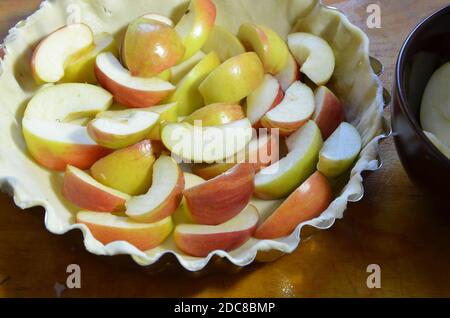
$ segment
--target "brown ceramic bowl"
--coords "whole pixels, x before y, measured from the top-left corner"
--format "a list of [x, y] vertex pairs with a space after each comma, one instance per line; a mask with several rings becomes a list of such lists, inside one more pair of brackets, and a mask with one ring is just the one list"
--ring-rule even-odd
[[440, 152], [424, 134], [420, 122], [420, 108], [423, 94], [426, 86], [434, 71], [446, 62], [450, 61], [450, 4], [445, 7], [420, 23], [412, 32], [407, 39], [400, 53], [397, 64], [393, 95], [393, 110], [392, 123], [396, 146], [402, 163], [412, 181], [428, 193], [450, 201], [450, 160]]

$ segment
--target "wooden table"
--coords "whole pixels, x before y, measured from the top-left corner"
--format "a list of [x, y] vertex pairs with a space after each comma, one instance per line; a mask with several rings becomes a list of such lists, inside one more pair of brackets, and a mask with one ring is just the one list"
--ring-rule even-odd
[[[67, 278], [66, 269], [69, 264], [80, 264], [82, 272], [82, 288], [78, 290], [66, 290], [61, 293], [65, 297], [241, 297], [348, 297], [421, 296], [425, 297], [450, 296], [450, 221], [442, 210], [433, 206], [408, 179], [398, 159], [392, 139], [382, 143], [381, 149], [384, 165], [381, 170], [366, 177], [365, 182], [366, 195], [363, 201], [350, 206], [344, 218], [328, 231], [307, 230], [307, 238], [293, 254], [269, 264], [255, 264], [239, 271], [211, 272], [200, 275], [193, 275], [175, 267], [160, 271], [145, 272], [125, 257], [103, 258], [92, 255], [85, 251], [80, 232], [59, 237], [48, 233], [44, 227], [42, 209], [19, 211], [8, 196], [0, 194], [0, 296], [13, 297], [55, 297]], [[394, 66], [399, 49], [410, 30], [421, 19], [449, 2], [445, 0], [378, 0], [382, 13], [382, 28], [369, 30], [366, 24], [366, 8], [373, 0], [329, 0], [325, 2], [341, 9], [370, 36], [372, 54], [380, 59], [386, 68], [383, 80], [386, 88], [391, 89]], [[3, 38], [9, 28], [36, 9], [41, 0], [1, 0], [0, 5], [0, 38]], [[366, 284], [368, 264], [378, 264], [381, 268], [382, 289], [369, 289]]]

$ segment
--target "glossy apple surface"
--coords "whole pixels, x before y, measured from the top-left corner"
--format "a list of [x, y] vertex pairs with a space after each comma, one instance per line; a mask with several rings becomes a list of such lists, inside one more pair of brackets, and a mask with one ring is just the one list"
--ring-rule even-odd
[[38, 82], [51, 83], [55, 83], [61, 80], [64, 76], [67, 63], [83, 54], [87, 51], [91, 49], [94, 44], [94, 37], [91, 29], [86, 24], [71, 24], [61, 28], [49, 35], [39, 43], [34, 52], [31, 59], [31, 68], [34, 76]]
[[209, 225], [217, 225], [225, 222], [234, 217], [248, 205], [253, 194], [254, 188], [254, 179], [255, 173], [252, 164], [240, 164], [223, 174], [198, 186], [189, 189], [184, 191], [187, 206], [193, 220], [200, 224]]
[[319, 86], [324, 85], [328, 82], [334, 73], [335, 65], [335, 58], [334, 53], [329, 44], [321, 38], [312, 34], [306, 33], [295, 33], [288, 36], [288, 43], [290, 50], [301, 67], [300, 71], [309, 77], [315, 84]]
[[109, 53], [101, 53], [96, 60], [95, 74], [100, 85], [112, 93], [116, 102], [128, 107], [135, 108], [143, 108], [153, 106], [159, 103], [176, 89], [173, 85], [156, 77], [152, 78], [133, 77], [129, 71], [124, 68], [113, 54]]
[[152, 177], [153, 165], [155, 161], [155, 157], [152, 144], [148, 139], [132, 146], [116, 151], [109, 155], [101, 159], [92, 166], [91, 171], [92, 176], [99, 182], [107, 186], [131, 195], [139, 195], [147, 192], [152, 183]]
[[124, 40], [122, 51], [122, 58], [125, 65], [130, 71], [132, 76], [141, 77], [154, 77], [175, 65], [182, 59], [186, 51], [181, 38], [172, 26], [165, 21], [166, 17], [159, 19], [154, 15], [141, 17], [133, 21], [128, 27]]
[[68, 166], [64, 178], [62, 193], [65, 198], [72, 203], [81, 208], [102, 212], [119, 212], [124, 211], [126, 201], [131, 198], [126, 194], [105, 186], [97, 181], [88, 174], [81, 170], [72, 166]]
[[274, 30], [262, 25], [251, 23], [245, 23], [240, 26], [238, 37], [247, 49], [247, 50], [256, 52], [263, 63], [265, 72], [273, 75], [277, 74], [283, 70], [288, 62], [289, 50], [285, 42]]
[[146, 194], [135, 197], [128, 201], [126, 214], [133, 219], [139, 222], [148, 223], [156, 222], [172, 215], [176, 210], [180, 204], [183, 197], [183, 192], [185, 184], [183, 173], [179, 166], [172, 158], [165, 156], [161, 156], [155, 163], [153, 169], [153, 177], [152, 186]]
[[286, 92], [284, 98], [281, 103], [264, 115], [261, 121], [262, 126], [269, 129], [278, 129], [281, 136], [288, 136], [296, 131], [308, 121], [313, 116], [315, 109], [315, 101], [313, 91], [306, 85], [300, 82], [295, 82]]
[[228, 60], [215, 69], [204, 81], [200, 86], [199, 89], [204, 99], [206, 105], [216, 103], [238, 103], [261, 85], [264, 79], [264, 68], [256, 53], [251, 52], [236, 56]]
[[105, 112], [98, 114], [96, 118], [88, 123], [87, 129], [90, 137], [100, 145], [110, 149], [118, 149], [127, 147], [135, 144], [145, 139], [159, 122], [159, 114], [149, 111], [145, 111], [130, 109], [131, 110]]
[[357, 129], [350, 124], [343, 122], [325, 143], [319, 155], [319, 162], [317, 167], [320, 172], [326, 176], [331, 178], [333, 177], [337, 177], [347, 171], [353, 164], [361, 150], [362, 146], [362, 139]]
[[220, 61], [215, 52], [212, 52], [203, 58], [177, 85], [176, 90], [173, 95], [168, 98], [167, 103], [174, 102], [178, 103], [178, 112], [179, 116], [188, 116], [198, 109], [204, 106], [204, 100], [198, 89], [200, 85], [211, 72], [220, 65]]
[[212, 0], [191, 0], [190, 5], [185, 14], [178, 23], [175, 28], [182, 38], [186, 51], [183, 60], [185, 61], [200, 51], [210, 36], [211, 31], [214, 26], [216, 18], [216, 6]]
[[188, 162], [197, 163], [213, 163], [230, 157], [244, 149], [251, 140], [253, 133], [251, 125], [247, 118], [226, 125], [206, 127], [196, 126], [186, 123], [168, 124], [163, 127], [162, 134], [162, 140], [165, 146], [174, 154]]
[[147, 224], [137, 223], [126, 217], [122, 217], [107, 213], [100, 213], [88, 211], [82, 211], [77, 214], [77, 223], [86, 225], [89, 229], [94, 237], [100, 242], [105, 245], [115, 242], [121, 241], [125, 241], [142, 251], [146, 251], [154, 248], [162, 244], [167, 238], [173, 230], [173, 224], [170, 217], [155, 223]]
[[256, 239], [276, 239], [290, 235], [301, 223], [311, 220], [317, 217], [328, 208], [332, 201], [332, 190], [326, 178], [320, 172], [316, 172], [288, 197], [274, 213], [263, 223], [259, 226], [254, 235]]
[[326, 87], [322, 86], [315, 90], [315, 99], [316, 109], [313, 118], [321, 130], [322, 134], [324, 140], [328, 139], [339, 126], [345, 119], [345, 115], [343, 106], [340, 101], [333, 92]]
[[94, 116], [98, 113], [106, 110], [112, 105], [112, 97], [110, 93], [99, 87], [87, 84], [61, 84], [43, 88], [36, 93], [28, 104], [22, 122], [23, 132], [29, 153], [41, 165], [52, 170], [64, 171], [67, 165], [73, 165], [81, 169], [88, 169], [95, 161], [111, 152], [93, 141], [88, 134], [86, 127], [71, 123], [75, 119]]
[[241, 106], [236, 104], [217, 103], [219, 104], [212, 104], [201, 108], [182, 121], [194, 125], [196, 122], [201, 123], [202, 126], [218, 126], [228, 124], [233, 122], [239, 120], [245, 119], [245, 115]]
[[231, 58], [238, 55], [243, 54], [247, 51], [238, 38], [232, 33], [225, 28], [221, 26], [215, 25], [212, 30], [208, 39], [202, 49], [205, 53], [216, 52], [219, 58], [222, 63]]
[[323, 142], [319, 128], [313, 121], [309, 121], [295, 133], [288, 138], [287, 143], [289, 151], [288, 155], [277, 162], [259, 172], [255, 178], [255, 193], [257, 197], [264, 199], [279, 199], [287, 197], [315, 171], [318, 158]]
[[254, 206], [250, 205], [247, 208], [234, 218], [223, 224], [217, 226], [197, 225], [177, 225], [174, 236], [177, 247], [186, 254], [197, 257], [205, 257], [214, 251], [231, 251], [237, 249], [250, 239], [256, 228], [259, 218], [258, 212]]

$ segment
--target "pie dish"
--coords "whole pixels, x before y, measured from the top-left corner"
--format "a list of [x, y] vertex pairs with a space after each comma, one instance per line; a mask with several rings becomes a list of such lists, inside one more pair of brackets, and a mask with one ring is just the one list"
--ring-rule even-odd
[[267, 0], [255, 7], [255, 0], [215, 0], [218, 14], [216, 24], [236, 33], [243, 22], [263, 23], [285, 38], [292, 32], [308, 32], [319, 36], [329, 43], [336, 57], [336, 68], [329, 85], [343, 103], [348, 121], [357, 128], [362, 138], [363, 148], [350, 174], [340, 180], [343, 185], [332, 204], [317, 218], [299, 225], [290, 236], [275, 240], [258, 240], [253, 238], [236, 250], [228, 253], [217, 251], [204, 258], [187, 256], [178, 250], [172, 238], [156, 248], [144, 253], [125, 241], [111, 243], [105, 246], [96, 240], [85, 225], [75, 224], [76, 210], [61, 197], [62, 174], [48, 171], [36, 164], [28, 154], [22, 133], [21, 122], [25, 108], [30, 98], [39, 88], [33, 79], [29, 65], [29, 60], [35, 46], [43, 37], [61, 27], [76, 13], [83, 23], [91, 27], [95, 33], [107, 32], [119, 36], [127, 24], [136, 17], [152, 11], [175, 19], [184, 13], [188, 2], [180, 0], [135, 0], [131, 7], [129, 1], [119, 0], [90, 0], [49, 0], [43, 2], [38, 11], [12, 29], [4, 43], [5, 55], [0, 65], [0, 125], [5, 129], [0, 138], [0, 186], [13, 196], [17, 206], [23, 209], [40, 206], [45, 209], [45, 226], [52, 233], [61, 235], [75, 229], [83, 231], [86, 249], [94, 254], [111, 256], [122, 254], [130, 255], [139, 265], [146, 266], [154, 264], [165, 254], [173, 254], [184, 268], [190, 271], [202, 270], [215, 255], [225, 258], [237, 266], [245, 266], [257, 259], [264, 260], [274, 253], [290, 253], [296, 249], [301, 240], [300, 233], [303, 226], [309, 225], [319, 229], [329, 229], [337, 219], [342, 218], [348, 203], [360, 200], [364, 194], [362, 172], [377, 170], [381, 164], [378, 152], [378, 144], [389, 132], [383, 113], [384, 104], [382, 84], [372, 68], [369, 53], [369, 39], [362, 31], [350, 23], [343, 13], [324, 6], [318, 0]]

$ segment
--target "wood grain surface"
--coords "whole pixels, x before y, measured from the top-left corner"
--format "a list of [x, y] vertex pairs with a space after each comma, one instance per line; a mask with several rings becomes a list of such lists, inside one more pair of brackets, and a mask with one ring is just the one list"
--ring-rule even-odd
[[[43, 210], [39, 208], [26, 211], [19, 210], [7, 195], [0, 195], [0, 297], [180, 297], [407, 297], [425, 297], [450, 296], [450, 221], [445, 212], [427, 199], [409, 180], [398, 159], [392, 139], [382, 142], [381, 149], [384, 164], [381, 170], [365, 176], [366, 197], [360, 202], [350, 205], [344, 219], [337, 222], [333, 228], [327, 231], [308, 230], [304, 232], [305, 239], [295, 252], [273, 263], [252, 265], [240, 270], [219, 264], [200, 274], [191, 274], [174, 265], [148, 270], [141, 269], [126, 257], [105, 258], [92, 255], [85, 251], [80, 233], [75, 232], [62, 236], [51, 235], [44, 227]], [[326, 0], [326, 4], [338, 7], [348, 15], [351, 21], [366, 31], [371, 40], [371, 54], [381, 60], [386, 68], [382, 80], [389, 91], [392, 85], [393, 70], [400, 47], [410, 31], [420, 20], [449, 2], [444, 0]], [[0, 0], [0, 39], [6, 35], [7, 30], [38, 7], [40, 0]], [[76, 290], [64, 289], [67, 276], [66, 269], [69, 264], [80, 264], [82, 272], [82, 287]], [[367, 6], [372, 3], [380, 4], [382, 14], [382, 27], [378, 29], [367, 29]], [[369, 274], [365, 271], [370, 263], [381, 266], [381, 289], [369, 289], [365, 283]]]

